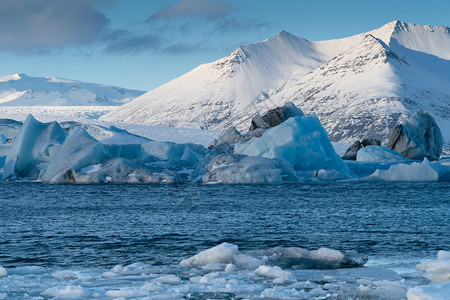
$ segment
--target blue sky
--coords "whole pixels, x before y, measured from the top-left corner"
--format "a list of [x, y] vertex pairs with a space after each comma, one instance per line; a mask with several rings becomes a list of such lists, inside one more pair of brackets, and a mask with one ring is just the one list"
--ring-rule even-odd
[[271, 37], [284, 30], [310, 40], [321, 40], [344, 37], [374, 29], [397, 19], [407, 22], [425, 25], [439, 25], [450, 26], [450, 0], [409, 1], [403, 0], [356, 1], [352, 0], [317, 0], [313, 1], [287, 0], [97, 0], [0, 0], [0, 58], [2, 69], [1, 74], [26, 73], [31, 76], [54, 76], [144, 90], [150, 90], [189, 71], [200, 64], [216, 60], [227, 55], [240, 45], [258, 42]]

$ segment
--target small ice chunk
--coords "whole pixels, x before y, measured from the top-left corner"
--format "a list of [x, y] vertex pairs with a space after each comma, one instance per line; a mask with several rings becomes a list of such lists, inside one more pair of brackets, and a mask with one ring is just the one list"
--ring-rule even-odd
[[450, 282], [445, 282], [447, 283], [433, 284], [415, 287], [408, 290], [407, 295], [407, 300], [445, 300], [449, 299], [450, 291]]
[[260, 266], [264, 264], [264, 261], [255, 257], [249, 255], [243, 254], [238, 254], [234, 256], [234, 264], [242, 268], [249, 270], [254, 270], [258, 268]]
[[201, 267], [203, 268], [201, 269], [208, 271], [223, 271], [225, 269], [226, 265], [227, 264], [219, 263], [211, 263]]
[[69, 285], [70, 286], [62, 287], [55, 287], [49, 288], [42, 292], [41, 295], [45, 297], [86, 297], [90, 297], [92, 294], [90, 290], [86, 288], [84, 288], [78, 285], [77, 286], [73, 286]]
[[344, 259], [344, 254], [338, 250], [331, 249], [323, 247], [322, 247], [317, 250], [311, 250], [309, 254], [312, 259], [324, 261], [342, 262]]
[[292, 276], [292, 273], [288, 271], [284, 270], [277, 266], [270, 266], [262, 265], [255, 270], [255, 274], [256, 274], [263, 277], [273, 278], [284, 277], [288, 277]]
[[171, 274], [166, 274], [168, 275], [165, 275], [155, 278], [153, 281], [164, 284], [175, 285], [181, 283], [181, 278], [175, 275]]
[[53, 277], [57, 279], [63, 280], [78, 279], [78, 277], [75, 273], [68, 271], [57, 271], [52, 274]]
[[231, 244], [225, 242], [219, 245], [206, 250], [201, 252], [190, 258], [181, 261], [179, 265], [188, 266], [186, 267], [202, 266], [213, 263], [232, 263], [234, 255], [238, 254], [238, 246]]
[[141, 293], [135, 289], [126, 287], [128, 288], [124, 288], [115, 290], [110, 290], [106, 291], [105, 296], [109, 297], [118, 298], [132, 298], [145, 295], [144, 293]]
[[46, 268], [37, 266], [28, 266], [24, 267], [19, 267], [11, 269], [8, 270], [8, 274], [13, 275], [25, 275], [38, 274], [42, 274], [47, 272]]
[[0, 277], [6, 276], [7, 274], [7, 270], [1, 266], [0, 267]]
[[371, 175], [367, 179], [371, 180], [390, 181], [420, 182], [431, 181], [437, 181], [439, 177], [439, 173], [435, 170], [429, 161], [425, 158], [423, 162], [415, 162], [410, 164], [400, 163], [402, 164], [393, 165], [387, 170], [378, 169]]
[[228, 263], [230, 264], [227, 264], [224, 270], [224, 271], [228, 273], [232, 272], [236, 272], [237, 268], [234, 264]]
[[437, 259], [440, 260], [450, 260], [450, 251], [448, 251], [440, 250], [437, 255]]
[[113, 272], [109, 271], [105, 272], [100, 276], [103, 278], [114, 278], [118, 276], [118, 273]]
[[263, 293], [264, 298], [269, 299], [283, 299], [287, 300], [310, 299], [312, 298], [310, 294], [306, 292], [297, 290], [298, 289], [291, 289], [281, 286], [275, 286], [277, 287], [269, 288], [265, 289]]
[[425, 277], [429, 279], [433, 283], [442, 283], [450, 281], [450, 252], [446, 251], [439, 251], [436, 260], [425, 260], [420, 264], [416, 265], [416, 269], [425, 273]]

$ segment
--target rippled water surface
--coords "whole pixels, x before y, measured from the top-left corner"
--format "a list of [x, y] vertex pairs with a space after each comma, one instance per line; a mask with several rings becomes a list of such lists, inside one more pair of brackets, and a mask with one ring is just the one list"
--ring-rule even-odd
[[[414, 266], [425, 258], [435, 258], [438, 250], [450, 250], [450, 183], [378, 183], [348, 182], [269, 186], [246, 185], [46, 185], [39, 183], [15, 183], [5, 182], [0, 184], [0, 299], [40, 299], [44, 298], [97, 299], [131, 298], [156, 299], [405, 299], [409, 288], [430, 283]], [[275, 253], [272, 249], [291, 246], [309, 249], [329, 248], [342, 251], [353, 250], [369, 257], [365, 267], [346, 269], [290, 269], [284, 265], [265, 265], [264, 258], [253, 268], [249, 264], [255, 263], [254, 253]], [[226, 263], [206, 265], [180, 266], [179, 261], [227, 241], [223, 249], [233, 249], [233, 244], [239, 246], [239, 254]], [[335, 256], [334, 250], [324, 252]]]
[[0, 187], [0, 264], [7, 268], [25, 265], [58, 266], [62, 267], [99, 265], [106, 266], [142, 261], [155, 265], [176, 263], [180, 260], [199, 251], [225, 241], [238, 245], [241, 250], [262, 249], [277, 246], [296, 246], [315, 249], [325, 247], [343, 250], [355, 250], [373, 257], [433, 257], [438, 249], [444, 249], [450, 245], [450, 224], [449, 220], [450, 202], [450, 185], [445, 183], [394, 184], [390, 183], [330, 183], [270, 186], [232, 185], [184, 185], [180, 186], [140, 185], [45, 185], [38, 183], [2, 183]]

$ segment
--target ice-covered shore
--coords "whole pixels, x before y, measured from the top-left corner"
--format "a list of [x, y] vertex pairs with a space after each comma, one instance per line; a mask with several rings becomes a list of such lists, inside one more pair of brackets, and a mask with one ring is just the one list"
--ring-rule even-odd
[[275, 184], [311, 181], [345, 180], [396, 181], [450, 181], [450, 159], [443, 159], [433, 162], [406, 159], [396, 152], [381, 146], [371, 146], [361, 149], [355, 162], [345, 162], [337, 154], [318, 118], [312, 114], [308, 116], [300, 115], [293, 117], [247, 141], [221, 145], [212, 149], [208, 149], [201, 145], [189, 143], [182, 144], [170, 142], [155, 141], [144, 137], [135, 135], [112, 126], [108, 128], [99, 125], [64, 122], [41, 123], [30, 115], [23, 124], [12, 120], [2, 120], [0, 126], [0, 157], [1, 176], [3, 180], [38, 180], [48, 183], [71, 183], [88, 184], [111, 183], [211, 183], [238, 184]]
[[99, 268], [74, 270], [60, 269], [49, 269], [37, 266], [10, 268], [0, 267], [0, 298], [13, 298], [34, 299], [42, 297], [60, 299], [84, 299], [89, 298], [110, 299], [125, 298], [160, 299], [260, 299], [417, 299], [445, 299], [450, 293], [450, 285], [449, 252], [440, 251], [437, 260], [429, 260], [417, 265], [416, 269], [403, 274], [387, 268], [372, 266], [363, 267], [367, 260], [366, 256], [353, 252], [342, 252], [338, 250], [323, 248], [312, 250], [280, 247], [243, 252], [234, 244], [222, 243], [183, 260], [178, 265], [166, 266], [155, 266], [138, 263], [127, 265], [118, 265], [108, 270]]

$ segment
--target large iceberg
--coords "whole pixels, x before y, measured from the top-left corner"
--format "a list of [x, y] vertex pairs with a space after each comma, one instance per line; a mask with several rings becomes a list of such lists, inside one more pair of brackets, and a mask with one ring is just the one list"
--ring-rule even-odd
[[407, 158], [411, 159], [422, 160], [427, 157], [430, 160], [438, 160], [441, 154], [444, 141], [441, 131], [434, 119], [430, 114], [422, 110], [414, 113], [410, 117], [404, 124], [398, 125], [391, 129], [388, 144], [388, 148], [397, 151]]
[[203, 157], [207, 151], [203, 146], [197, 145], [150, 141], [142, 144], [104, 144], [93, 137], [83, 128], [73, 128], [60, 150], [53, 158], [42, 176], [42, 181], [50, 183], [105, 183], [109, 182], [118, 183], [169, 183], [178, 182], [180, 177], [170, 171], [181, 171], [186, 168], [194, 168]]
[[23, 125], [15, 140], [7, 154], [3, 174], [3, 180], [9, 179], [13, 177], [30, 177], [34, 179], [38, 177], [40, 172], [39, 167], [39, 163], [49, 163], [52, 157], [59, 149], [66, 138], [67, 134], [57, 122], [45, 123], [38, 122], [32, 115], [29, 115]]
[[259, 138], [254, 138], [245, 143], [236, 144], [234, 150], [236, 154], [276, 159], [284, 159], [293, 169], [301, 171], [335, 170], [344, 174], [348, 174], [349, 170], [347, 166], [337, 154], [328, 138], [328, 135], [315, 114], [307, 116], [290, 118], [279, 125], [268, 130]]
[[450, 160], [415, 162], [402, 157], [396, 152], [380, 146], [367, 146], [359, 151], [357, 161], [343, 161], [336, 153], [317, 117], [313, 114], [306, 116], [298, 114], [269, 129], [262, 128], [265, 132], [260, 136], [244, 136], [247, 141], [234, 144], [228, 141], [208, 150], [202, 145], [155, 141], [129, 133], [113, 126], [109, 128], [92, 124], [81, 124], [76, 122], [50, 123], [40, 123], [30, 115], [23, 125], [12, 121], [7, 121], [5, 126], [0, 126], [0, 151], [8, 149], [7, 155], [0, 158], [0, 173], [3, 180], [30, 179], [56, 184], [71, 183], [91, 184], [110, 183], [210, 183], [237, 184], [274, 184], [316, 181], [333, 181], [355, 179], [386, 181], [450, 181]]

